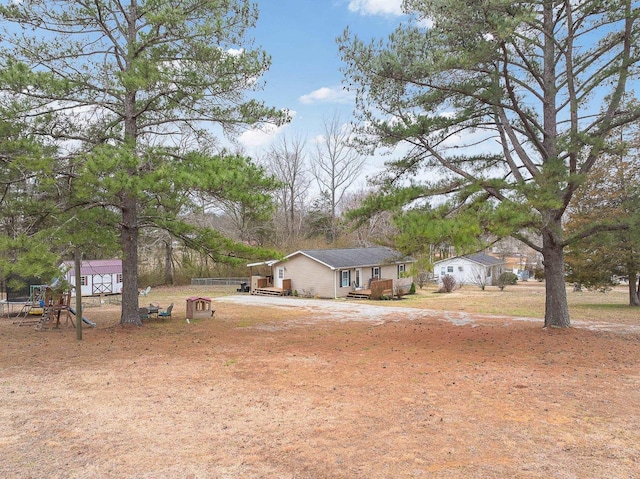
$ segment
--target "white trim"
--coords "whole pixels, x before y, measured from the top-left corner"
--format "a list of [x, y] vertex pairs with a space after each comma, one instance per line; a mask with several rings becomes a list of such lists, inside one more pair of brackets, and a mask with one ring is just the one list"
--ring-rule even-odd
[[267, 260], [269, 261], [265, 261], [247, 264], [247, 267], [263, 266], [265, 265], [271, 267], [275, 264], [281, 261], [279, 260]]

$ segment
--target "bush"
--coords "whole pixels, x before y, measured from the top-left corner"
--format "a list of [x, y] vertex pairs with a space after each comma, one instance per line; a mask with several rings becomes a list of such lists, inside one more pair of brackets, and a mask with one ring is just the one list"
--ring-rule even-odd
[[412, 282], [409, 290], [409, 294], [415, 294], [416, 292], [416, 284], [413, 282]]
[[449, 293], [453, 291], [454, 290], [457, 283], [455, 278], [451, 275], [448, 274], [442, 277], [442, 286], [439, 291], [440, 292], [444, 292]]
[[517, 284], [518, 279], [517, 275], [511, 272], [504, 272], [499, 276], [498, 281], [498, 286], [502, 291], [508, 285], [513, 285]]
[[425, 271], [422, 271], [417, 274], [415, 278], [418, 286], [421, 290], [426, 285], [427, 285], [430, 279], [430, 273]]

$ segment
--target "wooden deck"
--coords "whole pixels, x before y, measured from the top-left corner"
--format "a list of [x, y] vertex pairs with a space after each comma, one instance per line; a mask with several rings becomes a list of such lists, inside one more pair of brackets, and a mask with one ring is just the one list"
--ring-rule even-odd
[[251, 294], [257, 295], [280, 296], [289, 295], [292, 293], [291, 286], [291, 279], [283, 279], [282, 283], [283, 287], [279, 288], [275, 287], [268, 283], [266, 279], [259, 279], [258, 282], [257, 287], [252, 290]]
[[377, 296], [390, 296], [393, 292], [393, 280], [380, 279], [382, 280], [376, 280], [371, 282], [371, 288], [367, 289], [361, 289], [352, 291], [348, 293], [347, 298], [356, 299], [370, 299], [375, 289]]

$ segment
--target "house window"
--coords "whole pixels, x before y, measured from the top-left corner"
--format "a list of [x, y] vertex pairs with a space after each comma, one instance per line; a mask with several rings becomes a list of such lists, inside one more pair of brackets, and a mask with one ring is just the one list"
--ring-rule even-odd
[[380, 268], [378, 267], [373, 267], [372, 270], [372, 278], [375, 279], [380, 279]]
[[121, 283], [123, 282], [122, 279], [122, 273], [118, 273], [116, 276], [116, 281], [117, 283]]
[[406, 268], [405, 264], [399, 264], [398, 267], [398, 278], [402, 278], [403, 277], [406, 270]]
[[349, 287], [350, 285], [350, 271], [348, 270], [343, 270], [345, 271], [341, 271], [341, 287]]
[[486, 271], [486, 277], [491, 277], [492, 268], [487, 268]]
[[86, 276], [81, 276], [80, 281], [81, 279], [81, 286], [87, 286], [88, 284], [88, 277]]
[[440, 276], [445, 276], [446, 274], [446, 269], [443, 265], [443, 267], [441, 267]]
[[447, 273], [453, 273], [454, 271], [454, 267], [452, 266], [447, 266]]
[[463, 266], [459, 266], [458, 269], [459, 272], [463, 272]]
[[278, 278], [280, 279], [284, 279], [284, 268], [278, 268]]

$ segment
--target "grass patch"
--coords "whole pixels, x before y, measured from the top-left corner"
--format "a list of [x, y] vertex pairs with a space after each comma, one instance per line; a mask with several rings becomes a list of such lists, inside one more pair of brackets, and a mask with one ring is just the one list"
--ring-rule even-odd
[[[402, 303], [407, 306], [438, 310], [463, 311], [471, 313], [504, 315], [522, 317], [544, 318], [545, 304], [545, 284], [535, 281], [529, 281], [510, 286], [503, 291], [496, 287], [490, 286], [483, 290], [471, 285], [466, 285], [450, 293], [437, 293], [437, 285], [428, 285], [414, 295], [405, 297], [409, 300]], [[637, 322], [640, 317], [640, 308], [628, 307], [628, 291], [626, 286], [618, 286], [605, 293], [594, 291], [575, 292], [567, 285], [567, 297], [571, 319], [587, 321], [617, 321], [624, 323]]]

